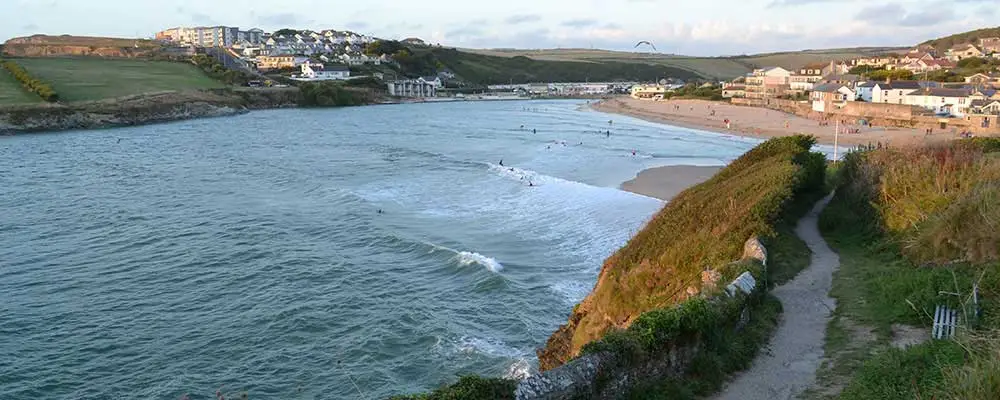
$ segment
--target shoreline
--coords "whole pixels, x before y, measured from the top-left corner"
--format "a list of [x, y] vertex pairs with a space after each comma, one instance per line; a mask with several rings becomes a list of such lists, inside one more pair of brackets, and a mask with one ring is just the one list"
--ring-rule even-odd
[[620, 190], [658, 199], [667, 202], [683, 191], [709, 179], [717, 173], [724, 166], [699, 166], [673, 165], [645, 169], [638, 173], [636, 177], [623, 183], [619, 186]]
[[[835, 125], [820, 126], [817, 121], [770, 109], [734, 105], [724, 102], [684, 99], [661, 101], [638, 100], [627, 97], [618, 97], [589, 104], [592, 110], [605, 113], [629, 116], [650, 122], [720, 134], [765, 140], [769, 138], [805, 134], [813, 135], [819, 144], [834, 145], [835, 141], [842, 147], [880, 143], [907, 146], [946, 142], [955, 139], [949, 134], [940, 133], [928, 136], [921, 130], [909, 128], [860, 128], [851, 124], [851, 129], [860, 129], [860, 133], [835, 135]], [[732, 129], [726, 129], [725, 119], [730, 119]]]

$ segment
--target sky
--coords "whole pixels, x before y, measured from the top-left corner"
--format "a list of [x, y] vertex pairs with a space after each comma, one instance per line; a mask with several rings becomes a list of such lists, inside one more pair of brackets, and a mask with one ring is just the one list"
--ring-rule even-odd
[[350, 30], [386, 39], [420, 38], [430, 43], [467, 48], [595, 48], [631, 51], [639, 40], [652, 41], [658, 52], [702, 56], [735, 55], [777, 51], [862, 46], [909, 46], [932, 38], [997, 25], [1000, 0], [956, 0], [944, 1], [910, 0], [517, 0], [492, 1], [472, 0], [433, 0], [415, 1], [393, 0], [173, 0], [149, 1], [121, 0], [0, 0], [0, 40], [39, 33], [127, 37], [150, 37], [158, 30], [178, 26], [227, 25], [248, 29], [256, 26], [270, 32], [281, 28]]

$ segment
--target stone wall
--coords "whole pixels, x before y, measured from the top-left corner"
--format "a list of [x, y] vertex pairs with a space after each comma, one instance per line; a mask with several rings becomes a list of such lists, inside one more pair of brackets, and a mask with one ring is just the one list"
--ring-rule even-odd
[[[664, 344], [663, 348], [647, 361], [634, 366], [610, 352], [602, 352], [584, 355], [553, 369], [533, 375], [521, 381], [516, 389], [515, 396], [517, 400], [567, 400], [579, 398], [602, 399], [622, 399], [639, 383], [659, 380], [670, 377], [681, 377], [686, 373], [691, 362], [703, 348], [699, 336]], [[766, 266], [767, 252], [757, 237], [751, 237], [744, 246], [743, 260], [754, 260]], [[735, 294], [737, 301], [743, 302], [743, 310], [738, 320], [732, 321], [732, 326], [737, 330], [742, 329], [749, 320], [749, 308], [746, 302], [750, 293], [739, 292]], [[729, 284], [730, 288], [738, 287], [745, 288], [747, 281], [751, 282], [753, 292], [766, 290], [763, 284], [753, 280], [747, 272]], [[708, 301], [715, 303], [729, 298], [725, 291]], [[718, 274], [708, 274], [709, 279], [718, 279]]]

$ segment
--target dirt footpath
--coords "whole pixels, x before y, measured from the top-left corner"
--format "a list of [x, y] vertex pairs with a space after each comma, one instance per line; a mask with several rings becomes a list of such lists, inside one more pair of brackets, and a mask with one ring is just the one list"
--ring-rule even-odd
[[824, 343], [827, 324], [836, 305], [835, 300], [829, 297], [834, 272], [839, 266], [839, 256], [833, 252], [820, 235], [817, 224], [819, 214], [830, 201], [831, 195], [823, 199], [797, 224], [796, 233], [808, 246], [812, 252], [811, 264], [793, 280], [773, 290], [773, 294], [780, 299], [784, 309], [778, 328], [769, 345], [757, 358], [750, 369], [735, 378], [715, 399], [724, 400], [782, 400], [795, 398], [808, 388], [813, 385], [824, 355]]

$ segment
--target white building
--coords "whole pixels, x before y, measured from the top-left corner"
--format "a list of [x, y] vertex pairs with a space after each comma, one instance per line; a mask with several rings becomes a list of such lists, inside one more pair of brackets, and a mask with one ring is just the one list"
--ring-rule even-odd
[[389, 95], [399, 97], [423, 98], [428, 97], [436, 97], [437, 93], [437, 88], [432, 84], [426, 82], [421, 79], [412, 79], [410, 80], [398, 80], [387, 83]]
[[856, 95], [854, 91], [845, 84], [835, 83], [826, 83], [815, 86], [810, 94], [810, 99], [812, 102], [812, 110], [819, 112], [833, 112], [835, 108], [843, 107], [845, 103], [854, 99]]
[[965, 89], [925, 88], [913, 92], [907, 95], [905, 104], [921, 107], [932, 111], [936, 114], [943, 115], [952, 115], [958, 117], [963, 117], [968, 111], [971, 102], [969, 98], [970, 92]]
[[873, 90], [877, 82], [869, 81], [856, 86], [856, 99], [869, 103], [873, 101]]
[[872, 89], [872, 103], [905, 104], [907, 95], [921, 89], [919, 82], [915, 81], [894, 81], [890, 82], [881, 82], [876, 84]]
[[419, 79], [424, 82], [433, 85], [436, 89], [440, 89], [443, 85], [443, 83], [441, 79], [437, 76], [426, 76], [424, 77], [420, 77]]
[[328, 80], [345, 80], [350, 78], [350, 69], [345, 66], [324, 66], [323, 64], [306, 62], [301, 65], [301, 78], [305, 80], [325, 81]]

